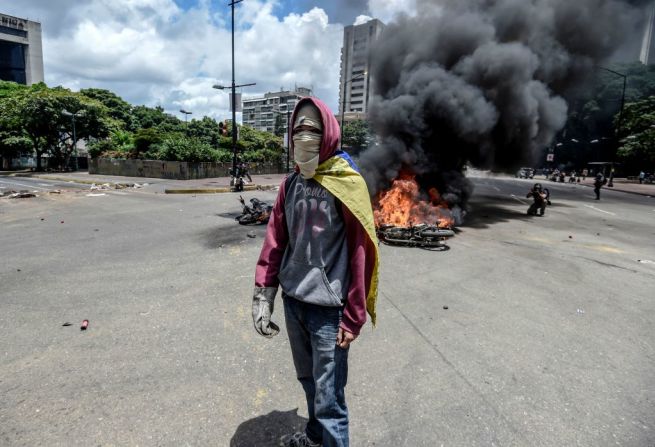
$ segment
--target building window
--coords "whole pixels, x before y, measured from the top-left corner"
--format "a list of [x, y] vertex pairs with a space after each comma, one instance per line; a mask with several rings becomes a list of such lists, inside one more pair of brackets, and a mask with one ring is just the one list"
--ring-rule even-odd
[[0, 25], [0, 33], [9, 35], [13, 35], [22, 37], [27, 38], [28, 35], [26, 31]]
[[0, 80], [11, 81], [22, 84], [26, 84], [25, 46], [17, 43], [0, 41]]

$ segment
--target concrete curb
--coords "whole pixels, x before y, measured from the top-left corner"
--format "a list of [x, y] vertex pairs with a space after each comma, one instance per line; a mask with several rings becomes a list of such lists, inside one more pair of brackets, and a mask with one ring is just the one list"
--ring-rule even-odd
[[[165, 194], [205, 194], [224, 193], [233, 192], [230, 187], [226, 187], [222, 188], [212, 188], [180, 189], [164, 189]], [[278, 187], [278, 185], [250, 185], [244, 187], [244, 191], [266, 190], [270, 190], [274, 189]]]

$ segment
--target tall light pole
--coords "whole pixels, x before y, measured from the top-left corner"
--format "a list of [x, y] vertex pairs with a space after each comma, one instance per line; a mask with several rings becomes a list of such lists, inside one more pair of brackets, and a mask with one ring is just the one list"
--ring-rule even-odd
[[[291, 111], [287, 102], [286, 119], [286, 134], [287, 138], [286, 145], [286, 172], [289, 172], [290, 158], [290, 143], [291, 139], [290, 124], [290, 115]], [[273, 110], [274, 113], [282, 114], [284, 112]]]
[[187, 119], [188, 115], [192, 114], [192, 112], [188, 111], [187, 111], [184, 109], [180, 109], [180, 113], [181, 113], [185, 115], [185, 127], [188, 134], [188, 124]]
[[72, 118], [73, 136], [73, 150], [75, 162], [75, 168], [76, 172], [79, 168], [78, 161], [77, 145], [76, 128], [76, 122], [75, 120], [77, 116], [83, 116], [85, 112], [83, 110], [73, 113], [68, 111], [64, 109], [62, 112], [63, 115]]
[[619, 144], [623, 118], [625, 102], [625, 95], [627, 80], [627, 75], [610, 69], [605, 67], [599, 66], [598, 68], [606, 71], [623, 78], [623, 85], [622, 92], [621, 105], [618, 122], [615, 131], [615, 144], [612, 153], [611, 161], [612, 163], [610, 173], [610, 175], [607, 186], [609, 187], [613, 187], [614, 165], [615, 154], [618, 150], [618, 144]]
[[361, 78], [366, 76], [367, 72], [365, 71], [359, 74], [344, 82], [343, 93], [342, 103], [341, 118], [341, 134], [340, 149], [343, 150], [344, 127], [345, 106], [346, 104], [346, 86], [353, 81]]
[[[235, 80], [235, 52], [234, 48], [235, 22], [235, 5], [242, 2], [244, 0], [233, 0], [229, 4], [231, 7], [232, 20], [231, 29], [231, 38], [232, 74], [231, 90], [232, 94], [231, 100], [232, 118], [232, 149], [233, 153], [232, 166], [232, 174], [234, 177], [237, 173], [237, 149], [236, 145], [237, 141], [236, 106], [236, 88], [241, 87], [256, 85], [255, 83], [236, 85]], [[218, 85], [213, 85], [213, 88], [217, 89], [224, 90], [226, 86]]]

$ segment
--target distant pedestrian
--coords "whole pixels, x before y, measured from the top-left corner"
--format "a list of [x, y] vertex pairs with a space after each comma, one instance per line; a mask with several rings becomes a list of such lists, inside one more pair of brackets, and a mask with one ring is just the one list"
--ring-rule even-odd
[[603, 175], [599, 172], [596, 176], [595, 180], [594, 181], [594, 191], [596, 195], [595, 201], [596, 200], [600, 200], [600, 190], [601, 188], [606, 182]]
[[588, 174], [588, 168], [587, 170], [586, 168], [582, 170], [582, 179], [583, 181], [587, 179], [586, 178]]
[[645, 172], [642, 170], [639, 174], [639, 183], [642, 185], [645, 179]]

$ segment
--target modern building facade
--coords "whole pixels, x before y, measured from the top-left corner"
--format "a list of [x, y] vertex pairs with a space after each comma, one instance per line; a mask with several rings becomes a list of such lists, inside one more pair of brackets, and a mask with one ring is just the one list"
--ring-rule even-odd
[[42, 32], [40, 23], [3, 14], [0, 14], [0, 80], [11, 81], [28, 85], [44, 81], [44, 75], [42, 45]]
[[346, 113], [344, 118], [349, 119], [352, 113], [366, 114], [368, 110], [370, 87], [370, 51], [372, 45], [384, 29], [384, 24], [375, 18], [363, 24], [344, 27], [344, 39], [341, 53], [340, 102], [339, 106], [340, 114]]
[[646, 22], [642, 44], [640, 55], [640, 61], [647, 66], [655, 63], [655, 2], [654, 2], [646, 9]]
[[263, 96], [248, 98], [242, 100], [242, 109], [243, 124], [247, 125], [259, 130], [274, 133], [287, 134], [287, 119], [293, 111], [297, 102], [303, 97], [311, 95], [311, 89], [302, 87], [297, 87], [292, 91], [283, 91], [267, 93]]

